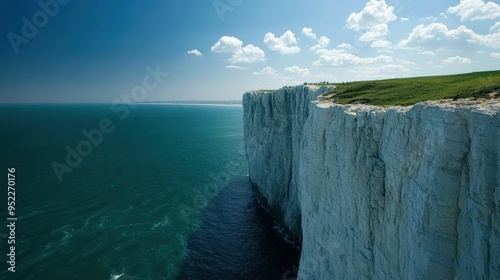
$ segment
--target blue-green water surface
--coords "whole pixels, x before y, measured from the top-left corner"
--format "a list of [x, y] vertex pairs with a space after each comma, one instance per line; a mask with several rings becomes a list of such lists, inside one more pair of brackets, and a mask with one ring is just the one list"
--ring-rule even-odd
[[[7, 168], [15, 167], [16, 185], [15, 273], [8, 271], [7, 255], [8, 230], [5, 224], [0, 231], [0, 278], [7, 279], [277, 279], [289, 263], [292, 253], [288, 252], [272, 229], [273, 224], [256, 206], [247, 176], [247, 168], [243, 145], [242, 107], [236, 106], [141, 105], [129, 109], [128, 115], [113, 111], [109, 104], [84, 104], [78, 105], [0, 105], [0, 164], [4, 189], [0, 194], [1, 203], [0, 214], [1, 222], [7, 224]], [[106, 129], [101, 139], [95, 129], [102, 129], [103, 119]], [[83, 132], [91, 132], [94, 144]]]

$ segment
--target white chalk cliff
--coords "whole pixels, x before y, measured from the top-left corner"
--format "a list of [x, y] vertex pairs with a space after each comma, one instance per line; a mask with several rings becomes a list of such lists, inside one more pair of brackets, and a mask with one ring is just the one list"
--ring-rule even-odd
[[249, 163], [249, 176], [273, 213], [302, 241], [302, 252], [298, 279], [500, 279], [500, 101], [462, 102], [441, 101], [420, 103], [410, 107], [379, 107], [363, 105], [339, 105], [315, 99], [329, 89], [298, 86], [283, 88], [273, 92], [258, 91], [245, 93], [243, 99], [246, 153]]

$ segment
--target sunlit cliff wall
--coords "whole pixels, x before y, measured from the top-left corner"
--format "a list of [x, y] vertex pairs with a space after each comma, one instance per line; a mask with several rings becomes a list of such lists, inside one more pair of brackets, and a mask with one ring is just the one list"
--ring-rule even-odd
[[363, 105], [338, 105], [315, 99], [328, 88], [298, 86], [283, 88], [273, 92], [247, 92], [243, 98], [246, 154], [249, 162], [250, 178], [272, 212], [302, 243], [299, 279], [500, 279], [500, 102], [427, 102], [408, 107], [395, 107], [385, 108]]

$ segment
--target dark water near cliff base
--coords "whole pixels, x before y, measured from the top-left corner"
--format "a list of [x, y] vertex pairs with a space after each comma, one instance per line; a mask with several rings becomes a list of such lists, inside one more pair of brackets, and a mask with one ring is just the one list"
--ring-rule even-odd
[[294, 264], [298, 264], [298, 251], [292, 248], [284, 242], [282, 237], [276, 229], [274, 221], [256, 202], [252, 188], [248, 177], [234, 178], [208, 206], [204, 211], [205, 220], [200, 228], [191, 236], [188, 246], [188, 256], [181, 273], [179, 279], [280, 279], [284, 272]]
[[[142, 105], [129, 109], [129, 113], [123, 120], [123, 111], [115, 112], [106, 104], [93, 105], [0, 105], [0, 178], [7, 178], [7, 168], [15, 167], [16, 184], [15, 273], [7, 271], [7, 189], [0, 190], [0, 220], [3, 225], [0, 229], [0, 279], [263, 279], [278, 279], [293, 260], [294, 251], [287, 248], [273, 229], [273, 223], [256, 205], [247, 177], [247, 167], [243, 147], [242, 107]], [[94, 144], [90, 145], [90, 141], [82, 131], [95, 132], [104, 119], [113, 130], [101, 138], [94, 135]], [[60, 183], [54, 171], [54, 161], [67, 167]], [[80, 161], [74, 156], [67, 157], [71, 150], [82, 152]]]

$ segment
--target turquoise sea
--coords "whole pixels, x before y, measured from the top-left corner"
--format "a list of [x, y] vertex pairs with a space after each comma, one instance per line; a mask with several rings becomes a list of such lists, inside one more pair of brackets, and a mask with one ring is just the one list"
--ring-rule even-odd
[[[0, 194], [0, 220], [5, 224], [0, 231], [0, 279], [280, 279], [281, 274], [297, 259], [297, 252], [282, 242], [273, 222], [256, 204], [248, 178], [243, 139], [242, 108], [238, 106], [207, 106], [144, 104], [129, 109], [129, 115], [111, 109], [110, 104], [81, 104], [77, 105], [41, 104], [35, 105], [0, 105], [0, 165], [4, 180]], [[9, 239], [7, 199], [7, 168], [15, 168], [15, 273], [8, 270]]]

